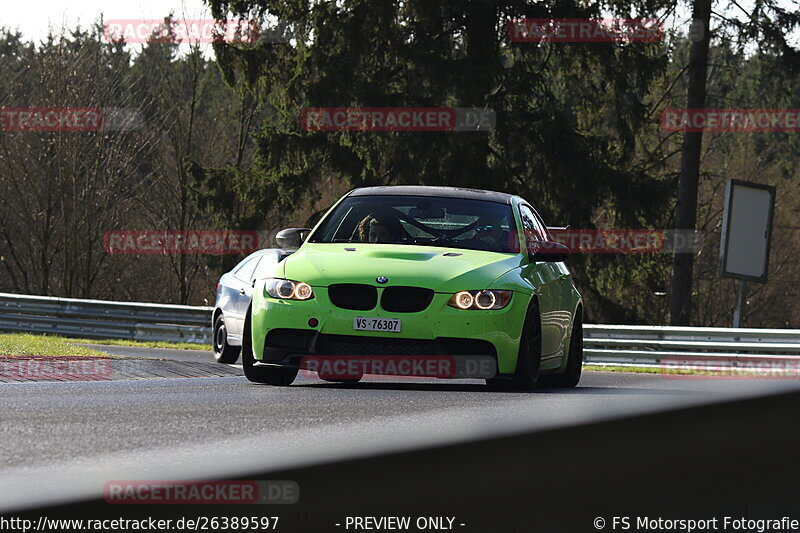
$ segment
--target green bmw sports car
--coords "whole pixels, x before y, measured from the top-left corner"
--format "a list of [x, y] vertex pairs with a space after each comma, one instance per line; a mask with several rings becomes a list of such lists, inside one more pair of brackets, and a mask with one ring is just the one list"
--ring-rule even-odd
[[317, 370], [327, 362], [358, 359], [360, 365], [349, 365], [344, 373], [319, 373], [320, 377], [334, 381], [356, 381], [366, 374], [408, 375], [391, 369], [418, 369], [435, 360], [428, 368], [443, 370], [435, 377], [480, 377], [495, 387], [529, 391], [538, 385], [572, 387], [579, 382], [582, 364], [582, 300], [564, 263], [569, 249], [550, 239], [547, 228], [533, 207], [519, 196], [489, 191], [445, 187], [395, 186], [355, 189], [339, 200], [313, 229], [291, 228], [278, 234], [280, 246], [297, 250], [271, 266], [265, 277], [256, 281], [243, 329], [242, 350], [244, 374], [250, 381], [275, 385], [291, 385], [301, 368]]

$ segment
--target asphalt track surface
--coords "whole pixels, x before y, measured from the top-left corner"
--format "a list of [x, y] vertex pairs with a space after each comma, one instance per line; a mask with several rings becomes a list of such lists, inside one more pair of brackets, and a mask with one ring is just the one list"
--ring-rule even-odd
[[[313, 376], [300, 376], [292, 387], [272, 387], [249, 383], [244, 377], [125, 380], [105, 382], [0, 383], [0, 511], [14, 509], [32, 501], [63, 501], [60, 483], [70, 484], [72, 498], [95, 493], [106, 479], [192, 479], [244, 474], [255, 465], [266, 470], [393, 451], [409, 450], [441, 443], [555, 427], [700, 404], [800, 389], [800, 381], [688, 378], [628, 373], [586, 372], [577, 388], [569, 390], [547, 389], [529, 393], [489, 392], [479, 381], [376, 378], [352, 386], [324, 382]], [[214, 362], [207, 352], [116, 347], [102, 348], [117, 355]]]

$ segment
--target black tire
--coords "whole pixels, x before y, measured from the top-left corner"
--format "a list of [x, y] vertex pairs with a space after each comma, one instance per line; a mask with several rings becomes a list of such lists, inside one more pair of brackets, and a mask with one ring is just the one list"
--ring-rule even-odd
[[564, 373], [551, 375], [542, 376], [542, 386], [560, 388], [570, 388], [574, 387], [579, 383], [581, 375], [583, 362], [583, 350], [582, 309], [579, 309], [575, 316], [570, 342], [567, 364]]
[[243, 332], [242, 347], [242, 361], [245, 377], [250, 381], [256, 383], [267, 384], [275, 386], [289, 386], [295, 379], [298, 372], [298, 368], [258, 366], [255, 366], [255, 361], [252, 350], [251, 325], [251, 309], [248, 308]]
[[500, 378], [485, 380], [491, 388], [503, 390], [529, 391], [536, 388], [539, 377], [541, 365], [541, 356], [542, 334], [538, 302], [534, 299], [531, 304], [526, 315], [520, 342], [516, 369], [511, 379], [504, 379]]
[[230, 364], [236, 363], [239, 357], [241, 351], [241, 347], [232, 346], [227, 343], [227, 332], [222, 313], [220, 313], [214, 321], [213, 336], [213, 351], [216, 362]]

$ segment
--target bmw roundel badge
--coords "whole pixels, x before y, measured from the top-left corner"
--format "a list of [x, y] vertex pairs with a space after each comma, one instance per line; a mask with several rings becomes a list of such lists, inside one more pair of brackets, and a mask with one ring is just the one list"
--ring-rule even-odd
[[382, 284], [384, 284], [388, 282], [389, 281], [387, 277], [381, 276], [380, 276], [376, 278], [377, 283]]

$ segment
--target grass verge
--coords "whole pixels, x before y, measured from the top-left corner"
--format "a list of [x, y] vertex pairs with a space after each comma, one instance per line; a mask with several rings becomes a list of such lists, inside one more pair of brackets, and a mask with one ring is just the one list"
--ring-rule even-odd
[[108, 357], [108, 355], [96, 350], [87, 347], [74, 344], [67, 339], [55, 336], [24, 334], [0, 334], [0, 357], [41, 356], [50, 357], [54, 356], [67, 357], [90, 357], [94, 356], [103, 357]]
[[586, 364], [583, 365], [583, 371], [612, 372], [645, 373], [654, 374], [662, 374], [667, 373], [665, 369], [650, 367], [641, 367], [627, 366], [623, 367]]
[[78, 339], [70, 338], [66, 341], [73, 343], [79, 343], [114, 346], [124, 346], [148, 348], [154, 348], [177, 349], [188, 350], [211, 351], [212, 345], [189, 343], [178, 343], [159, 341], [139, 341], [120, 339]]
[[642, 373], [679, 376], [703, 376], [723, 378], [730, 378], [737, 377], [741, 378], [756, 377], [762, 378], [767, 377], [773, 377], [767, 372], [754, 370], [731, 368], [723, 371], [698, 368], [680, 368], [638, 367], [634, 366], [628, 367], [620, 367], [588, 364], [584, 364], [583, 371], [614, 372]]

